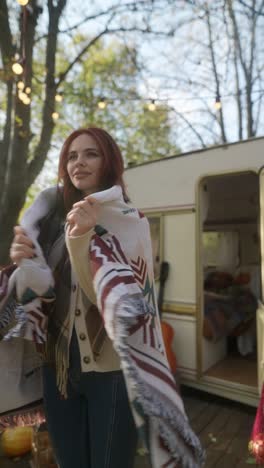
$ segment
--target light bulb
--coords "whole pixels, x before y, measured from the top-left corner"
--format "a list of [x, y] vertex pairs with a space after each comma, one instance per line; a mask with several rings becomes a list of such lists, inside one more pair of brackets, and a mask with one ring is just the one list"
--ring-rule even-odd
[[99, 102], [98, 101], [98, 105], [99, 109], [103, 109], [102, 110], [106, 108], [106, 103], [104, 98], [101, 98]]
[[19, 90], [23, 90], [25, 86], [23, 82], [24, 81], [20, 81], [17, 83], [17, 87]]
[[17, 0], [18, 3], [22, 6], [26, 6], [28, 4], [29, 0]]
[[27, 98], [26, 92], [25, 94], [23, 91], [19, 91], [18, 94], [19, 99], [22, 101], [24, 101], [25, 98]]
[[59, 94], [59, 93], [55, 95], [55, 98], [56, 102], [62, 102], [63, 98], [62, 94]]
[[215, 101], [214, 106], [216, 110], [220, 110], [222, 107], [222, 105], [221, 100], [219, 96], [217, 96]]
[[26, 98], [25, 96], [22, 102], [26, 105], [29, 105], [31, 101], [31, 100], [26, 94]]
[[148, 107], [149, 111], [155, 111], [156, 109], [156, 107], [155, 100], [152, 100], [151, 103], [149, 103]]
[[52, 115], [53, 120], [57, 120], [59, 117], [59, 113], [57, 112], [53, 112]]
[[12, 69], [15, 74], [20, 75], [23, 73], [23, 68], [21, 64], [17, 62], [16, 62], [12, 65]]

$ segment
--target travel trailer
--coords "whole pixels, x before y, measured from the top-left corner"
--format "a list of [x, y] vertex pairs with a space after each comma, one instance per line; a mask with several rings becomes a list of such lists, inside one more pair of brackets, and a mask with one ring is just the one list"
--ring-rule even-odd
[[158, 287], [160, 263], [165, 260], [169, 265], [169, 275], [166, 283], [162, 309], [163, 319], [172, 326], [174, 333], [173, 347], [177, 358], [177, 371], [180, 383], [214, 394], [255, 406], [258, 402], [260, 389], [264, 378], [264, 281], [264, 164], [264, 137], [213, 147], [146, 163], [128, 168], [125, 176], [129, 195], [134, 203], [149, 219], [152, 237], [154, 266]]

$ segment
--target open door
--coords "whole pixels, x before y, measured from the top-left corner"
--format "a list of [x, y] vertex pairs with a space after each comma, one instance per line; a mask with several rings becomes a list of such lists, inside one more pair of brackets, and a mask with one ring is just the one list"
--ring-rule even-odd
[[264, 166], [260, 171], [259, 175], [260, 195], [260, 227], [261, 249], [261, 297], [262, 301], [259, 301], [259, 306], [257, 312], [257, 330], [258, 352], [258, 386], [259, 394], [261, 394], [262, 387], [264, 380], [264, 302], [264, 240]]
[[[202, 383], [210, 385], [218, 390], [220, 395], [227, 396], [232, 393], [234, 399], [255, 404], [259, 385], [258, 378], [261, 374], [257, 366], [263, 361], [263, 381], [264, 381], [264, 300], [262, 310], [259, 302], [264, 298], [261, 289], [261, 248], [259, 236], [260, 202], [259, 185], [259, 175], [252, 171], [211, 175], [203, 177], [200, 186], [200, 242], [199, 285], [201, 289], [199, 338], [200, 342]], [[262, 336], [257, 340], [256, 326], [257, 308], [259, 317], [263, 322], [258, 328]], [[263, 173], [263, 189], [262, 193], [263, 203], [263, 234], [264, 232], [264, 170]], [[263, 349], [257, 350], [257, 342], [263, 345]], [[264, 258], [264, 242], [262, 248]]]

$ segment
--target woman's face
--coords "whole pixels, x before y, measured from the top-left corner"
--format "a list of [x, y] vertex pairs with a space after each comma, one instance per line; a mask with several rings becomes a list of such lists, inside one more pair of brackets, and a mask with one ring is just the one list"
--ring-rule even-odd
[[69, 148], [67, 159], [67, 171], [73, 185], [85, 195], [89, 195], [99, 190], [100, 190], [100, 172], [103, 161], [103, 157], [95, 140], [89, 135], [85, 134], [81, 134], [73, 140]]

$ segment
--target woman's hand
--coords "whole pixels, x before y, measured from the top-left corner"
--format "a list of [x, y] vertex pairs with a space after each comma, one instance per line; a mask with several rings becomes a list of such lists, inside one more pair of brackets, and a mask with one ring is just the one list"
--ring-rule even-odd
[[28, 258], [34, 258], [35, 254], [34, 245], [23, 229], [19, 226], [15, 226], [14, 228], [14, 232], [15, 236], [10, 249], [10, 256], [13, 262], [19, 265], [23, 259]]
[[66, 219], [70, 227], [69, 231], [69, 235], [74, 237], [82, 235], [86, 233], [96, 225], [98, 217], [99, 211], [99, 203], [91, 197], [87, 197], [73, 205], [72, 210], [68, 214]]

